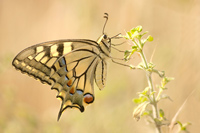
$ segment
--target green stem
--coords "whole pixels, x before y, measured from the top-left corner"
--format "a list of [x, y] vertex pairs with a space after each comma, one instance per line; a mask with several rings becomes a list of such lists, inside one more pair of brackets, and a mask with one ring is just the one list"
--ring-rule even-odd
[[156, 98], [156, 101], [158, 101], [161, 95], [161, 93], [164, 91], [161, 89], [160, 88]]
[[[154, 119], [157, 118], [158, 120], [159, 116], [157, 105], [157, 102], [155, 98], [155, 95], [153, 94], [154, 90], [154, 87], [152, 81], [152, 75], [151, 77], [152, 72], [148, 71], [146, 71], [146, 75], [147, 77], [148, 83], [150, 90], [150, 94], [152, 94], [150, 98], [151, 100], [153, 115]], [[148, 69], [149, 68], [147, 62], [146, 58], [142, 50], [142, 48], [139, 52], [143, 62], [145, 69]], [[155, 121], [155, 123], [157, 130], [158, 133], [162, 133], [161, 132], [160, 124]]]

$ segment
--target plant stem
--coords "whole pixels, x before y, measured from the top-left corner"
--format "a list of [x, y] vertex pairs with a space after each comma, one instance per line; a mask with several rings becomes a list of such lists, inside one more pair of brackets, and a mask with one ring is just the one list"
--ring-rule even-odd
[[[147, 77], [148, 83], [150, 90], [151, 98], [150, 96], [152, 106], [153, 116], [154, 120], [157, 130], [158, 133], [162, 133], [161, 132], [160, 124], [155, 120], [157, 118], [158, 120], [159, 116], [159, 115], [157, 107], [157, 102], [155, 98], [154, 91], [154, 87], [152, 81], [152, 75], [151, 77], [152, 72], [148, 71], [146, 71], [146, 75]], [[139, 52], [143, 62], [145, 69], [148, 69], [149, 68], [147, 62], [147, 61], [142, 49], [139, 51]]]

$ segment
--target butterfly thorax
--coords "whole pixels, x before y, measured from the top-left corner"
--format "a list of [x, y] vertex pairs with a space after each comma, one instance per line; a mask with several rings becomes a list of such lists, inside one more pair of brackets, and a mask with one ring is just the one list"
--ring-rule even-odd
[[99, 55], [104, 59], [109, 57], [110, 55], [111, 49], [110, 40], [106, 34], [103, 34], [102, 37], [101, 35], [97, 41], [98, 44], [100, 49], [102, 52], [103, 53]]

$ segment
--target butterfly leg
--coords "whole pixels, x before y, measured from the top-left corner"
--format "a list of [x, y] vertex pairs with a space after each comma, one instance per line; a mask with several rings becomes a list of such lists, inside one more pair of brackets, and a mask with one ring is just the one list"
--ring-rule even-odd
[[120, 65], [125, 66], [130, 68], [132, 66], [118, 62], [111, 58], [112, 62]]

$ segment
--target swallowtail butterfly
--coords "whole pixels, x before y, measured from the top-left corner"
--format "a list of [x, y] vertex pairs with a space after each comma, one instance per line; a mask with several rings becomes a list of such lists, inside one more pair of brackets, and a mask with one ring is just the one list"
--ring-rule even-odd
[[58, 116], [58, 120], [65, 109], [70, 108], [78, 108], [82, 113], [87, 105], [93, 103], [95, 98], [94, 95], [94, 89], [93, 85], [95, 80], [97, 85], [100, 90], [105, 87], [107, 66], [106, 59], [110, 58], [111, 46], [111, 39], [104, 33], [104, 29], [108, 19], [108, 15], [109, 14], [105, 13], [106, 20], [103, 29], [103, 35], [101, 35], [97, 41], [90, 40], [84, 39], [71, 39], [52, 41], [42, 43], [31, 46], [25, 49], [18, 54], [13, 60], [12, 64], [16, 69], [37, 79], [44, 83], [51, 85], [51, 89], [54, 89], [58, 91], [57, 98], [62, 101], [60, 109]]

